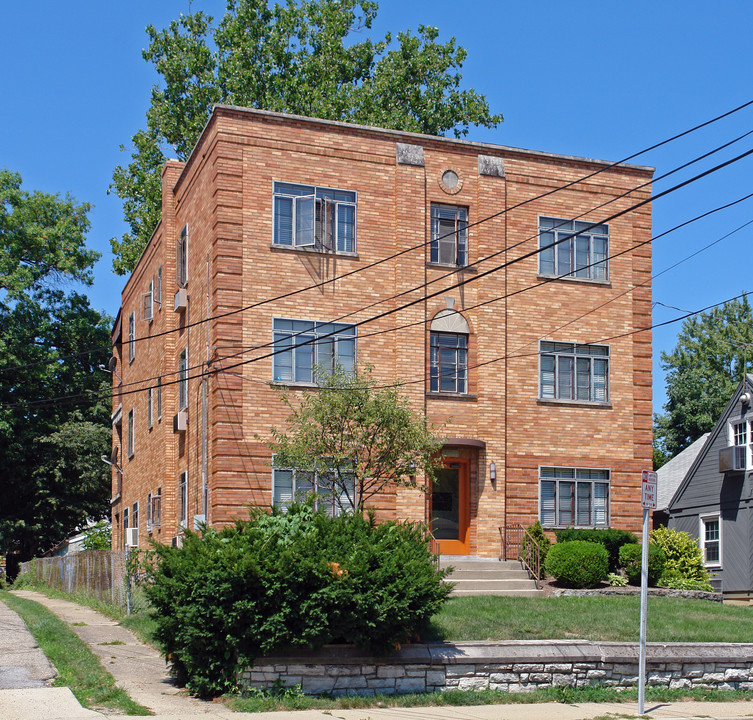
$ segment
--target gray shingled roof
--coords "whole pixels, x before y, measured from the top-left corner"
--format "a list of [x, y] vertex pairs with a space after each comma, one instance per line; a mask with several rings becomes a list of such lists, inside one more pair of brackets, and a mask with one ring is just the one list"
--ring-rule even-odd
[[710, 433], [706, 433], [677, 455], [657, 471], [657, 510], [666, 510], [692, 464], [701, 451]]

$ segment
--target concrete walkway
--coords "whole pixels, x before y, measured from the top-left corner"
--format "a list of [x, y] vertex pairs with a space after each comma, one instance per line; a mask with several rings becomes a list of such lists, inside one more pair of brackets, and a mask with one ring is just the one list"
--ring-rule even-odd
[[[553, 703], [535, 704], [404, 708], [373, 708], [353, 710], [314, 710], [259, 713], [233, 713], [218, 703], [201, 701], [190, 697], [176, 688], [166, 670], [165, 662], [155, 650], [140, 643], [134, 635], [99, 613], [67, 601], [49, 598], [41, 593], [18, 591], [13, 594], [39, 602], [67, 622], [100, 658], [103, 665], [134, 700], [147, 707], [154, 713], [153, 720], [180, 720], [200, 716], [228, 720], [574, 720], [609, 717], [622, 718], [637, 717], [637, 703], [600, 703], [572, 705]], [[94, 718], [118, 718], [123, 716], [99, 713], [81, 708], [67, 688], [21, 686], [16, 689], [0, 689], [0, 720], [90, 720]], [[28, 668], [25, 675], [17, 673], [14, 677], [44, 684], [50, 677], [36, 677], [41, 673], [24, 664], [33, 655], [44, 657], [18, 616], [0, 601], [0, 678], [3, 668]], [[721, 720], [753, 717], [753, 702], [732, 703], [687, 703], [646, 705], [647, 717], [674, 719], [714, 718]]]

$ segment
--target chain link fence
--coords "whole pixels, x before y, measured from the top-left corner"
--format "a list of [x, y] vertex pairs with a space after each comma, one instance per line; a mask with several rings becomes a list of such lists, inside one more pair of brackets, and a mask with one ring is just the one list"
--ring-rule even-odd
[[30, 582], [38, 586], [44, 586], [70, 594], [80, 593], [88, 597], [120, 608], [129, 613], [148, 609], [148, 602], [140, 585], [141, 576], [132, 571], [129, 565], [127, 552], [95, 551], [86, 551], [57, 557], [39, 558], [21, 564], [21, 574], [28, 576]]

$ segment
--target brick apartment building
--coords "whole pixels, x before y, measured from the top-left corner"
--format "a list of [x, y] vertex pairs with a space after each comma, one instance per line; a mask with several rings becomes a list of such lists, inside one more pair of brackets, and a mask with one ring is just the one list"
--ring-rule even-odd
[[[168, 161], [163, 170], [162, 219], [125, 286], [113, 334], [114, 445], [119, 451], [113, 471], [113, 545], [144, 543], [148, 535], [167, 543], [201, 519], [217, 527], [247, 515], [247, 506], [283, 503], [311, 486], [311, 478], [295, 470], [273, 470], [267, 444], [272, 426], [283, 427], [286, 413], [274, 385], [287, 385], [294, 394], [312, 392], [312, 364], [371, 365], [380, 381], [406, 381], [402, 391], [445, 435], [444, 468], [432, 493], [403, 490], [380, 497], [378, 514], [433, 522], [443, 552], [496, 557], [505, 527], [541, 520], [544, 527], [570, 526], [640, 528], [640, 472], [651, 464], [651, 332], [651, 306], [651, 248], [650, 203], [604, 223], [605, 219], [650, 197], [652, 169], [430, 136], [218, 105], [187, 162]], [[349, 325], [419, 298], [427, 299], [356, 328]], [[258, 302], [312, 286], [319, 286], [255, 307]]]

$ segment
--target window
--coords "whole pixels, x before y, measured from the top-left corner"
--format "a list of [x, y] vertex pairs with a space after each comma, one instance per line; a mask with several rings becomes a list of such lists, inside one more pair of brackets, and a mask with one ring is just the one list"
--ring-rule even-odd
[[147, 518], [146, 527], [147, 533], [152, 533], [153, 511], [153, 498], [152, 493], [148, 493], [147, 498]]
[[708, 516], [701, 516], [699, 532], [701, 548], [703, 553], [704, 561], [707, 566], [721, 566], [721, 525], [719, 515], [712, 515]]
[[179, 358], [178, 378], [179, 404], [179, 410], [185, 410], [188, 406], [188, 377], [187, 354], [187, 348], [181, 351]]
[[590, 227], [593, 223], [542, 217], [539, 220], [539, 271], [541, 275], [567, 277], [603, 281], [608, 281], [608, 265], [607, 260], [609, 240], [608, 225]]
[[158, 304], [158, 308], [161, 312], [162, 306], [162, 265], [158, 269], [157, 274], [155, 279], [154, 294], [154, 299]]
[[356, 192], [321, 187], [274, 182], [274, 245], [294, 247], [314, 247], [336, 252], [355, 252], [356, 244]]
[[142, 319], [151, 323], [153, 319], [153, 306], [154, 300], [153, 289], [154, 285], [152, 280], [148, 286], [147, 292], [142, 295]]
[[123, 511], [123, 547], [126, 548], [127, 546], [127, 531], [129, 527], [129, 510], [126, 506]]
[[540, 399], [574, 400], [607, 403], [609, 398], [609, 346], [540, 341]]
[[279, 319], [274, 319], [273, 324], [275, 350], [279, 352], [273, 356], [273, 378], [279, 382], [292, 382], [311, 383], [315, 382], [314, 367], [318, 365], [325, 373], [332, 373], [336, 365], [348, 372], [355, 370], [356, 330], [354, 326], [345, 324]]
[[467, 265], [468, 225], [468, 208], [438, 204], [431, 204], [431, 233], [430, 262], [462, 267]]
[[134, 313], [131, 313], [129, 317], [128, 324], [128, 353], [129, 363], [133, 361], [135, 357], [135, 318]]
[[735, 468], [744, 469], [750, 467], [748, 448], [749, 443], [753, 443], [753, 428], [748, 429], [748, 422], [744, 420], [731, 422], [729, 426], [729, 446], [735, 447]]
[[127, 443], [127, 447], [128, 457], [131, 458], [134, 454], [134, 412], [133, 408], [128, 411], [127, 432], [128, 432]]
[[298, 469], [289, 469], [273, 468], [273, 503], [278, 506], [286, 507], [295, 501], [303, 501], [313, 493], [315, 497], [315, 507], [325, 509], [328, 515], [338, 515], [344, 511], [352, 511], [355, 507], [355, 480], [353, 476], [348, 476], [338, 483], [335, 482], [334, 473], [320, 473], [310, 472]]
[[186, 225], [182, 230], [176, 244], [176, 275], [178, 286], [182, 288], [187, 285], [188, 277], [188, 226]]
[[162, 411], [162, 392], [161, 377], [158, 377], [157, 382], [157, 416], [158, 422], [161, 421]]
[[147, 425], [150, 430], [153, 426], [153, 389], [150, 387], [147, 392]]
[[187, 471], [180, 473], [179, 480], [179, 526], [183, 528], [187, 527], [188, 509], [188, 494]]
[[151, 494], [151, 522], [153, 528], [161, 528], [161, 488], [157, 488], [156, 494]]
[[540, 523], [546, 527], [569, 526], [609, 526], [609, 485], [610, 475], [609, 470], [601, 470], [574, 468], [542, 467], [540, 471]]
[[132, 507], [132, 528], [139, 528], [139, 503], [135, 502]]
[[468, 336], [464, 334], [432, 332], [430, 336], [430, 390], [434, 392], [467, 393], [467, 358]]

